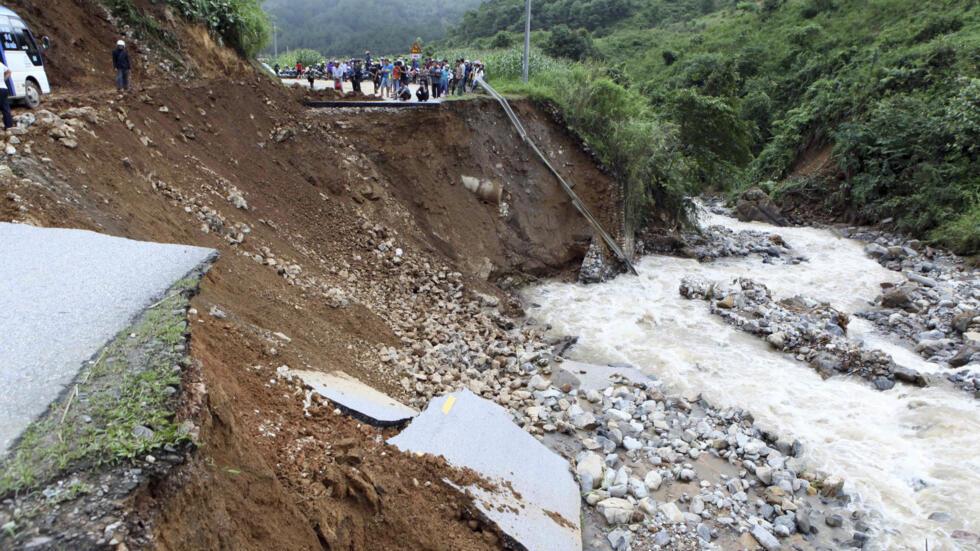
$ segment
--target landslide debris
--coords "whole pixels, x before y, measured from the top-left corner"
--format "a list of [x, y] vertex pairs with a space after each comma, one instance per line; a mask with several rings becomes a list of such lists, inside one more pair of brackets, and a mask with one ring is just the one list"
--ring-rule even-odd
[[884, 284], [874, 306], [858, 314], [888, 333], [896, 335], [911, 345], [921, 356], [930, 361], [948, 365], [950, 370], [944, 377], [957, 387], [980, 397], [980, 292], [980, 282], [975, 276], [975, 271], [960, 258], [924, 244], [920, 241], [869, 229], [847, 228], [844, 235], [868, 242], [865, 252], [885, 267], [902, 274], [906, 280], [897, 285]]
[[[219, 249], [223, 255], [204, 280], [189, 314], [190, 354], [206, 392], [203, 408], [181, 408], [177, 418], [197, 425], [199, 447], [170, 472], [119, 496], [127, 520], [143, 527], [142, 533], [118, 531], [123, 545], [163, 548], [313, 548], [486, 549], [500, 545], [495, 529], [473, 516], [469, 498], [444, 483], [461, 475], [439, 461], [405, 455], [382, 443], [392, 432], [365, 426], [307, 395], [307, 389], [280, 376], [289, 369], [340, 370], [410, 403], [421, 404], [430, 396], [462, 386], [506, 404], [531, 373], [526, 368], [549, 360], [551, 343], [510, 315], [521, 312], [520, 304], [498, 288], [574, 267], [584, 255], [592, 234], [543, 169], [523, 152], [505, 119], [476, 101], [422, 114], [304, 110], [297, 95], [253, 74], [229, 80], [155, 81], [126, 96], [92, 88], [84, 96], [51, 98], [43, 112], [19, 114], [16, 149], [0, 167], [0, 219], [40, 225], [78, 227], [137, 239], [198, 244]], [[543, 146], [571, 172], [593, 210], [612, 216], [612, 183], [568, 134], [529, 104], [518, 105]], [[461, 185], [463, 175], [501, 184], [501, 204], [488, 203]], [[147, 472], [160, 463], [157, 450], [137, 454], [126, 467]], [[440, 129], [414, 145], [391, 138], [421, 128]], [[57, 523], [37, 535], [53, 537]]]

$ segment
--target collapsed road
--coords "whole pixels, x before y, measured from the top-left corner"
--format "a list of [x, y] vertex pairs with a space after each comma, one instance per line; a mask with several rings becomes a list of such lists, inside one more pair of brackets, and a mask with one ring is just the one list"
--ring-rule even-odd
[[[590, 319], [582, 292], [639, 305], [645, 302], [618, 288], [656, 280], [647, 272], [588, 289], [574, 282], [595, 234], [492, 100], [477, 97], [423, 110], [306, 108], [317, 96], [279, 86], [216, 42], [202, 29], [186, 26], [152, 2], [145, 7], [174, 42], [135, 44], [141, 86], [130, 95], [116, 95], [93, 68], [124, 24], [85, 2], [54, 0], [25, 16], [57, 42], [78, 44], [78, 51], [52, 50], [49, 68], [66, 90], [34, 113], [20, 112], [0, 174], [0, 221], [39, 227], [79, 229], [141, 242], [176, 243], [221, 253], [216, 264], [141, 300], [124, 324], [102, 332], [96, 357], [35, 419], [5, 456], [0, 481], [0, 543], [4, 548], [307, 549], [539, 549], [561, 540], [573, 549], [842, 548], [888, 542], [894, 531], [941, 536], [952, 545], [973, 545], [976, 529], [967, 516], [936, 509], [920, 522], [895, 525], [857, 492], [869, 477], [854, 464], [829, 470], [811, 460], [837, 449], [791, 424], [779, 426], [757, 404], [726, 401], [724, 375], [687, 389], [663, 365], [705, 378], [699, 361], [628, 362], [659, 342], [656, 327], [675, 327], [657, 315]], [[619, 228], [619, 187], [569, 130], [540, 105], [520, 100], [512, 104], [530, 137], [604, 227]], [[680, 325], [666, 351], [697, 349], [690, 339], [727, 336], [717, 324], [705, 333]], [[32, 306], [17, 304], [7, 324], [19, 331]], [[595, 351], [609, 343], [641, 351], [624, 358]], [[391, 140], [420, 128], [437, 129], [424, 140]], [[920, 498], [930, 496], [937, 477], [921, 476]], [[625, 318], [632, 324], [608, 341], [601, 338]], [[722, 236], [728, 250], [751, 247]], [[498, 443], [506, 458], [482, 451]], [[803, 377], [779, 362], [781, 373]]]

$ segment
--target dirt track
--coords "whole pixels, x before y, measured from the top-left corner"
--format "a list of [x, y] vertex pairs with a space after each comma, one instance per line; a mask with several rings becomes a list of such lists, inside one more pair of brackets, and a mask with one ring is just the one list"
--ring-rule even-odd
[[[302, 390], [275, 375], [278, 367], [345, 371], [404, 400], [424, 400], [433, 388], [419, 394], [383, 356], [389, 349], [421, 354], [411, 344], [433, 331], [436, 311], [448, 330], [428, 338], [452, 338], [453, 327], [469, 327], [474, 290], [503, 298], [504, 310], [521, 311], [493, 283], [512, 283], [574, 267], [585, 253], [590, 232], [540, 165], [532, 160], [494, 104], [484, 101], [455, 103], [424, 113], [310, 111], [301, 107], [302, 96], [238, 66], [232, 79], [207, 80], [209, 63], [197, 62], [205, 78], [186, 84], [158, 77], [128, 96], [118, 97], [87, 74], [74, 73], [53, 59], [53, 75], [84, 94], [59, 94], [44, 106], [55, 111], [75, 104], [96, 106], [100, 121], [79, 134], [79, 148], [71, 150], [42, 135], [28, 135], [31, 154], [12, 160], [19, 177], [0, 182], [3, 193], [16, 193], [23, 203], [0, 202], [0, 218], [48, 226], [84, 228], [137, 239], [195, 244], [221, 249], [222, 258], [208, 274], [193, 304], [191, 354], [200, 367], [206, 408], [180, 412], [200, 427], [199, 448], [183, 467], [135, 492], [127, 519], [135, 543], [166, 549], [232, 548], [237, 549], [477, 549], [497, 546], [497, 537], [469, 518], [469, 500], [441, 481], [464, 476], [438, 463], [407, 456], [379, 443], [387, 433], [360, 424], [316, 403], [304, 411]], [[574, 141], [532, 105], [517, 106], [547, 151], [578, 186], [585, 200], [604, 216], [615, 195], [612, 183]], [[67, 0], [50, 3], [57, 19], [90, 21], [89, 28], [44, 29], [61, 41], [77, 35], [86, 62], [99, 59], [109, 23]], [[483, 202], [460, 184], [463, 175], [497, 181], [505, 186], [504, 207]], [[473, 325], [471, 338], [492, 338], [498, 329]], [[329, 296], [340, 288], [350, 304], [335, 308]], [[237, 208], [229, 198], [237, 194], [247, 201], [247, 208]], [[404, 262], [382, 251], [404, 249]], [[52, 19], [49, 13], [33, 17], [38, 26]], [[214, 306], [227, 314], [222, 318], [207, 314]], [[272, 333], [289, 335], [286, 343]]]

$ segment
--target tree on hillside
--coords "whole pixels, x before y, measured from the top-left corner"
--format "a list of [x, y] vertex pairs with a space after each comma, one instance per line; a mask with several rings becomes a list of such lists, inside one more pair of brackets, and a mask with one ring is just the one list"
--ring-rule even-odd
[[554, 57], [562, 57], [577, 60], [598, 57], [598, 53], [595, 47], [590, 33], [584, 29], [571, 30], [567, 25], [559, 25], [552, 29], [551, 34], [544, 47], [546, 53]]

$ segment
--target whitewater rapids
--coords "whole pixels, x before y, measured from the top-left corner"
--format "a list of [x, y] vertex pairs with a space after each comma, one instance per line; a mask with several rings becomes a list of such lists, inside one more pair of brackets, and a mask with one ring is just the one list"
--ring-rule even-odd
[[[749, 277], [768, 286], [776, 299], [804, 294], [852, 314], [868, 306], [880, 291], [880, 282], [898, 282], [902, 276], [883, 267], [863, 253], [863, 244], [822, 229], [776, 227], [758, 223], [745, 224], [725, 216], [705, 214], [704, 224], [779, 233], [794, 251], [810, 260], [799, 264], [765, 264], [760, 257], [728, 258], [704, 264], [695, 260], [650, 255], [637, 264], [638, 276], [622, 276], [599, 286], [550, 282], [526, 290], [526, 300], [539, 306], [528, 311], [534, 319], [551, 325], [555, 334], [579, 336], [570, 358], [592, 363], [627, 362], [666, 382], [676, 394], [699, 394], [718, 407], [736, 406], [752, 412], [760, 426], [782, 436], [802, 440], [810, 470], [844, 476], [847, 490], [858, 498], [853, 505], [869, 511], [879, 525], [870, 548], [924, 550], [972, 549], [976, 542], [953, 537], [954, 530], [980, 533], [980, 402], [952, 388], [918, 388], [900, 384], [882, 393], [860, 378], [837, 377], [824, 380], [809, 366], [773, 349], [760, 339], [734, 329], [709, 312], [707, 302], [682, 299], [677, 290], [684, 275], [731, 282], [738, 277]], [[862, 319], [852, 318], [848, 335], [891, 354], [897, 363], [925, 372], [944, 372], [947, 368], [927, 362]], [[946, 523], [928, 519], [936, 511], [952, 516]]]

